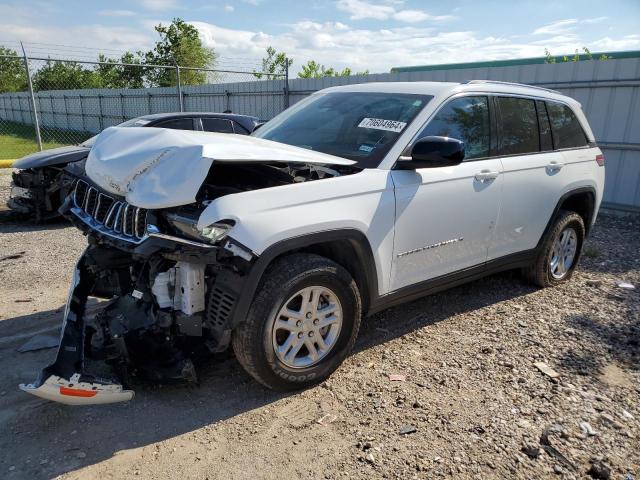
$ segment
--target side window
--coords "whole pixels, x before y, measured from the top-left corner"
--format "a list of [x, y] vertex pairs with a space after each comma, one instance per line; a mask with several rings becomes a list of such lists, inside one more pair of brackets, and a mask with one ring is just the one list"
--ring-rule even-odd
[[231, 121], [226, 119], [218, 118], [202, 118], [203, 130], [209, 132], [234, 133], [233, 125]]
[[496, 104], [499, 111], [498, 128], [498, 135], [499, 139], [498, 150], [500, 155], [510, 155], [531, 153], [540, 151], [540, 139], [538, 127], [538, 122], [534, 100], [514, 97], [496, 97]]
[[233, 128], [235, 132], [235, 133], [245, 135], [251, 134], [250, 133], [248, 130], [238, 123], [234, 121], [233, 124]]
[[558, 149], [582, 147], [588, 145], [588, 141], [580, 123], [573, 111], [566, 105], [554, 102], [547, 102], [547, 108], [549, 115], [555, 148]]
[[553, 145], [551, 131], [548, 114], [546, 109], [545, 102], [541, 101], [536, 101], [536, 107], [538, 116], [538, 120], [540, 132], [540, 151], [549, 151], [553, 150]]
[[460, 97], [451, 101], [444, 106], [418, 135], [418, 139], [427, 136], [439, 136], [455, 138], [465, 143], [465, 160], [489, 156], [490, 142], [490, 131], [488, 98], [483, 96]]
[[180, 118], [171, 120], [164, 121], [152, 126], [159, 128], [163, 128], [183, 130], [193, 130], [193, 119], [189, 117], [184, 118]]

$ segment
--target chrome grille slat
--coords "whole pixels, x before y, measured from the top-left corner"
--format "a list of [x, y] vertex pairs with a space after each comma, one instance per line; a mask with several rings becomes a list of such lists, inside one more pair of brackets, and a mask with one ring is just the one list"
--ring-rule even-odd
[[130, 242], [139, 243], [146, 236], [146, 224], [147, 210], [121, 201], [105, 193], [100, 192], [97, 188], [91, 186], [86, 182], [79, 180], [75, 186], [73, 196], [75, 207], [72, 211], [86, 223], [94, 229], [107, 234]]

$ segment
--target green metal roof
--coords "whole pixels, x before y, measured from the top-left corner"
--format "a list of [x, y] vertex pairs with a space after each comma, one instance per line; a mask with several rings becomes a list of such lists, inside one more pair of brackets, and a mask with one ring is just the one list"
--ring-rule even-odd
[[[417, 66], [395, 67], [391, 68], [391, 73], [432, 71], [437, 70], [445, 70], [469, 68], [499, 67], [523, 65], [540, 64], [546, 63], [547, 57], [534, 57], [534, 58], [473, 62]], [[615, 52], [592, 52], [592, 59], [597, 60], [600, 56], [605, 55], [613, 59], [630, 58], [640, 58], [640, 51], [619, 51]], [[553, 56], [557, 63], [563, 63], [564, 54], [559, 56]], [[579, 61], [588, 60], [587, 54], [579, 54]], [[565, 55], [571, 60], [576, 54]]]

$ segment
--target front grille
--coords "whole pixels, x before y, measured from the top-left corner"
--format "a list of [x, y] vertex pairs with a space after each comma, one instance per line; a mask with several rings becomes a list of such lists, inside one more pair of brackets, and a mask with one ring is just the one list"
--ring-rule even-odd
[[147, 210], [128, 204], [102, 192], [80, 179], [75, 185], [73, 197], [76, 209], [80, 210], [75, 213], [91, 226], [103, 232], [124, 240], [138, 242], [146, 235]]

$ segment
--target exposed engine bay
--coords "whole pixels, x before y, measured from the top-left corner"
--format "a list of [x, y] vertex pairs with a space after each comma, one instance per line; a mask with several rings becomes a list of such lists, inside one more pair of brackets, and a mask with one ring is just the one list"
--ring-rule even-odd
[[12, 188], [8, 206], [15, 211], [24, 214], [34, 214], [36, 223], [57, 216], [57, 212], [68, 190], [69, 185], [63, 181], [63, 168], [54, 166], [35, 169], [26, 169], [17, 171], [12, 174]]
[[[234, 326], [234, 312], [256, 259], [256, 254], [226, 235], [234, 222], [220, 222], [204, 230], [197, 227], [198, 217], [217, 198], [249, 191], [320, 180], [358, 172], [352, 166], [275, 162], [269, 163], [217, 162], [212, 165], [192, 204], [157, 210], [134, 207], [123, 198], [106, 192], [88, 178], [79, 179], [61, 208], [63, 214], [88, 235], [89, 246], [79, 261], [65, 312], [61, 342], [55, 362], [44, 370], [36, 382], [20, 386], [23, 390], [43, 398], [69, 404], [109, 403], [132, 399], [133, 393], [129, 386], [139, 380], [155, 382], [197, 382], [196, 366], [199, 360], [228, 348]], [[86, 303], [91, 296], [104, 300], [96, 317], [86, 316]], [[112, 375], [103, 375], [102, 369], [92, 370], [95, 361], [106, 363], [111, 369]]]

